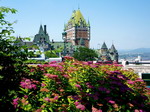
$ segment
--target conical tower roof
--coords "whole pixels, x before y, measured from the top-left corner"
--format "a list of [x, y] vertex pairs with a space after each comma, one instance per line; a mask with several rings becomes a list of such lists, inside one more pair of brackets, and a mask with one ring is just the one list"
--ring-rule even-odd
[[115, 47], [113, 43], [110, 49], [110, 52], [117, 52], [116, 48]]
[[88, 23], [87, 26], [91, 27], [90, 26], [90, 21], [88, 19]]
[[84, 24], [86, 27], [87, 25], [86, 20], [84, 18], [80, 10], [78, 9], [79, 10], [74, 10], [72, 15], [69, 21], [68, 22], [68, 23], [72, 23], [73, 26], [78, 25], [76, 26], [81, 26], [79, 25]]
[[39, 34], [43, 34], [44, 32], [42, 25], [40, 25]]
[[108, 49], [105, 43], [106, 42], [104, 42], [101, 48], [102, 49]]
[[21, 42], [23, 42], [22, 38], [20, 36], [16, 38], [16, 41]]

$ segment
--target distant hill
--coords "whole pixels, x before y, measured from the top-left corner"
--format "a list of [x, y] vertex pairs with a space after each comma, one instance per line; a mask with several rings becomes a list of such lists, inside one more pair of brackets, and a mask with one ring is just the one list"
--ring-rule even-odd
[[150, 53], [150, 48], [140, 48], [132, 50], [129, 52], [136, 53]]
[[139, 54], [137, 53], [141, 54], [146, 53], [150, 53], [150, 48], [136, 48], [138, 49], [128, 50], [119, 50], [119, 53], [122, 54], [127, 54], [125, 53], [134, 54]]
[[143, 60], [150, 60], [150, 48], [137, 48], [139, 49], [127, 50], [121, 50], [117, 51], [119, 52], [119, 58], [122, 59], [130, 59], [131, 60], [137, 58], [137, 56], [141, 56]]

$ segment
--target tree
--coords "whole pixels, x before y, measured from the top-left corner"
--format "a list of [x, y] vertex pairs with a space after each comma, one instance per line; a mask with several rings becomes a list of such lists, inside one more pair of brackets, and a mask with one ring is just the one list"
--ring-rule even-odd
[[54, 51], [55, 50], [47, 50], [49, 51], [45, 51], [44, 53], [47, 59], [48, 58], [53, 58], [58, 57]]
[[44, 53], [47, 59], [48, 58], [55, 58], [60, 56], [60, 54], [63, 50], [63, 48], [59, 47], [61, 48], [59, 48], [52, 50], [45, 51]]
[[78, 60], [81, 61], [94, 61], [97, 57], [98, 59], [98, 55], [94, 50], [84, 47], [80, 47], [77, 49], [78, 50], [74, 52], [73, 57]]
[[14, 22], [12, 23], [6, 20], [5, 17], [7, 13], [10, 13], [15, 14], [16, 12], [16, 10], [12, 8], [2, 7], [0, 7], [0, 45], [0, 112], [1, 110], [10, 111], [8, 112], [13, 111], [14, 107], [11, 105], [13, 93], [17, 90], [18, 90], [21, 79], [24, 74], [25, 76], [25, 67], [27, 67], [24, 63], [25, 60], [27, 60], [28, 52], [26, 48], [27, 47], [21, 46], [23, 47], [15, 46], [13, 45], [14, 41], [14, 37], [10, 35], [15, 32], [14, 31], [12, 26], [14, 23]]

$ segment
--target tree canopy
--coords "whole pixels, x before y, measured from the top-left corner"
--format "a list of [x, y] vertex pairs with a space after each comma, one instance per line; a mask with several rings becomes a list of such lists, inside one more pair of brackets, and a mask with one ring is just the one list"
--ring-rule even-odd
[[24, 72], [25, 67], [27, 67], [24, 63], [25, 60], [27, 60], [28, 52], [26, 48], [26, 47], [23, 46], [21, 47], [13, 45], [15, 37], [11, 36], [12, 32], [13, 34], [14, 32], [12, 25], [16, 22], [11, 22], [7, 21], [5, 17], [9, 13], [15, 14], [16, 12], [16, 10], [12, 8], [2, 7], [0, 7], [0, 104], [1, 102], [4, 103], [0, 105], [0, 111], [2, 110], [9, 111], [13, 111], [13, 107], [11, 103], [13, 93], [19, 88], [18, 86], [23, 75], [25, 75], [25, 70]]
[[98, 59], [98, 55], [94, 50], [84, 47], [80, 47], [77, 49], [78, 50], [74, 52], [73, 57], [78, 60], [81, 61], [92, 61], [96, 60], [97, 57]]

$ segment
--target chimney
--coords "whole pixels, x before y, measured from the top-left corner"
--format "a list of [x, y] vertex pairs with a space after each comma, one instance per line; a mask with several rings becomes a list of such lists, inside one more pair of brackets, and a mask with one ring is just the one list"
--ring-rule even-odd
[[44, 25], [44, 33], [47, 34], [46, 27], [46, 25]]

